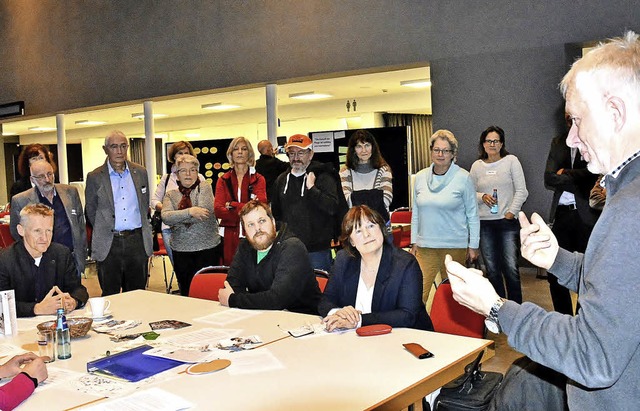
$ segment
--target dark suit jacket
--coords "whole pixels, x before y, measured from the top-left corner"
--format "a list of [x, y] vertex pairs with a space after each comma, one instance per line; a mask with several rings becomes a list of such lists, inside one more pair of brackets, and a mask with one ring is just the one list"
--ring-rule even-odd
[[[72, 232], [75, 261], [80, 272], [84, 271], [87, 253], [86, 223], [82, 205], [77, 188], [66, 184], [55, 184], [55, 188], [58, 195], [64, 206], [66, 214], [71, 226]], [[39, 203], [40, 200], [35, 187], [14, 196], [11, 201], [11, 211], [10, 226], [12, 237], [17, 240], [21, 238], [17, 230], [17, 226], [20, 220], [20, 212], [26, 205]]]
[[[97, 261], [103, 261], [107, 256], [111, 248], [115, 223], [115, 214], [113, 194], [107, 163], [108, 158], [103, 165], [90, 172], [87, 176], [85, 194], [85, 210], [87, 218], [93, 228], [91, 249], [93, 259]], [[145, 168], [135, 163], [127, 161], [136, 191], [142, 224], [142, 232], [146, 255], [150, 256], [153, 251], [151, 228], [148, 217], [149, 201], [149, 192], [147, 172]]]
[[50, 291], [55, 284], [64, 292], [68, 292], [77, 302], [77, 308], [83, 307], [88, 299], [88, 293], [77, 274], [76, 266], [70, 250], [61, 244], [52, 243], [42, 257], [40, 267], [41, 295], [36, 295], [35, 281], [32, 271], [34, 260], [25, 248], [23, 240], [20, 240], [0, 252], [0, 290], [8, 290], [13, 289], [15, 292], [17, 317], [24, 317], [34, 316], [33, 310], [36, 303], [42, 301], [44, 295]]
[[[579, 151], [576, 155], [573, 168], [571, 164], [571, 150], [566, 144], [566, 136], [559, 136], [553, 139], [547, 161], [544, 176], [544, 182], [547, 189], [554, 190], [554, 194], [550, 212], [549, 221], [553, 221], [558, 203], [561, 196], [564, 191], [572, 193], [575, 195], [577, 209], [583, 222], [590, 226], [594, 226], [600, 213], [589, 206], [589, 196], [591, 188], [593, 187], [598, 176], [588, 171], [586, 162], [582, 160]], [[562, 168], [566, 170], [560, 175], [555, 173]]]
[[[422, 273], [415, 257], [407, 252], [385, 243], [382, 257], [375, 282], [372, 304], [372, 313], [362, 315], [362, 325], [379, 324], [387, 324], [393, 327], [406, 327], [427, 330], [433, 330], [433, 326], [422, 301]], [[360, 266], [361, 258], [350, 256], [345, 250], [341, 250], [336, 257], [332, 272], [323, 295], [319, 307], [319, 314], [324, 317], [332, 309], [355, 304], [360, 272]]]

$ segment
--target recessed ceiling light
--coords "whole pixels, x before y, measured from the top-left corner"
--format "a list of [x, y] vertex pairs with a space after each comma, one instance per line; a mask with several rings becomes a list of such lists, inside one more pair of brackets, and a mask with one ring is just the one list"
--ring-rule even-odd
[[400, 85], [409, 87], [418, 88], [423, 88], [430, 87], [431, 83], [430, 79], [418, 79], [414, 80], [400, 81]]
[[87, 120], [80, 120], [75, 122], [76, 125], [103, 125], [107, 123], [105, 121]]
[[220, 111], [229, 110], [239, 108], [242, 106], [232, 104], [214, 103], [208, 103], [210, 104], [205, 104], [201, 105], [202, 110], [203, 109], [210, 110], [215, 110]]
[[43, 132], [48, 131], [54, 131], [57, 129], [54, 127], [49, 127], [37, 126], [35, 127], [29, 127], [28, 130], [31, 131], [39, 131]]
[[[141, 119], [145, 118], [144, 117], [144, 113], [134, 113], [130, 115], [134, 118]], [[153, 118], [160, 118], [167, 117], [167, 114], [155, 113], [153, 115]]]
[[324, 93], [316, 93], [313, 91], [309, 92], [297, 93], [289, 94], [289, 97], [293, 99], [312, 100], [328, 98], [333, 97], [332, 95]]

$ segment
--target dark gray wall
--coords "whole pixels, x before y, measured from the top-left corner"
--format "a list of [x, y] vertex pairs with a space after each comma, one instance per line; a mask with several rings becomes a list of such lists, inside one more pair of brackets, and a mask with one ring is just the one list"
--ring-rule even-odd
[[613, 0], [520, 2], [511, 0], [484, 1], [332, 0], [195, 1], [142, 0], [132, 1], [82, 0], [0, 0], [0, 103], [25, 99], [27, 114], [49, 113], [75, 108], [199, 90], [384, 66], [428, 62], [432, 63], [434, 126], [451, 128], [461, 141], [460, 164], [468, 167], [475, 156], [476, 141], [482, 129], [493, 123], [506, 129], [509, 149], [522, 160], [531, 194], [525, 209], [546, 212], [549, 195], [542, 185], [542, 171], [549, 142], [556, 133], [561, 102], [557, 87], [569, 59], [566, 44], [590, 41], [621, 34], [625, 28], [639, 30], [640, 12], [638, 1]]

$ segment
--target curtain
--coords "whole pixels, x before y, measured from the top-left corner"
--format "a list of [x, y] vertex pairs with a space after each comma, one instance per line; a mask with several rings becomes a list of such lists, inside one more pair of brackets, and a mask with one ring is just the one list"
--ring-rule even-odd
[[414, 174], [431, 164], [431, 158], [429, 146], [429, 139], [433, 133], [432, 128], [432, 115], [406, 114], [401, 114], [387, 113], [382, 116], [387, 127], [404, 126], [411, 126], [412, 144], [411, 151], [413, 162], [413, 166], [410, 172]]
[[138, 138], [129, 138], [130, 146], [130, 159], [131, 161], [140, 165], [145, 166], [145, 158], [144, 154], [145, 140]]

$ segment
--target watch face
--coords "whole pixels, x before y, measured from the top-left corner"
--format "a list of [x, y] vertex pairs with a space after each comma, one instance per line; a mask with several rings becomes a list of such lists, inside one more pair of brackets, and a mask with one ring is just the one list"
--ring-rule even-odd
[[495, 334], [499, 334], [501, 332], [497, 323], [488, 318], [486, 319], [485, 320], [485, 325], [487, 329], [491, 332]]

